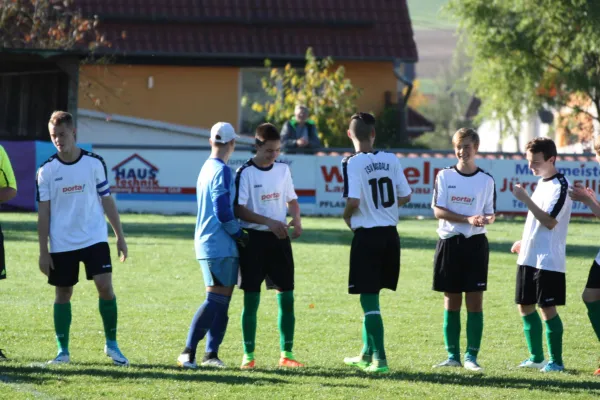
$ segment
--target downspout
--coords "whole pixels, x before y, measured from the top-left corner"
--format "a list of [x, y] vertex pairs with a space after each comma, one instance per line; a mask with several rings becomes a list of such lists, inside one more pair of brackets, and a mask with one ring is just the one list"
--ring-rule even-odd
[[393, 72], [397, 80], [403, 84], [408, 87], [406, 95], [403, 95], [402, 90], [397, 90], [398, 102], [398, 106], [399, 120], [400, 124], [398, 134], [398, 142], [402, 145], [408, 142], [407, 121], [407, 116], [406, 107], [413, 88], [413, 82], [407, 77], [403, 76], [400, 72], [402, 63], [399, 59], [395, 59]]

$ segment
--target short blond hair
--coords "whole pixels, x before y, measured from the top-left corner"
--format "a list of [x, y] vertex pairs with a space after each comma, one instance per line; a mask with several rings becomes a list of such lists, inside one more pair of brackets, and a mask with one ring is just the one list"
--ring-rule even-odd
[[474, 129], [470, 128], [462, 128], [454, 133], [452, 140], [452, 144], [455, 146], [459, 144], [466, 139], [471, 139], [475, 147], [478, 148], [480, 143], [480, 139], [478, 133]]
[[52, 124], [53, 126], [66, 125], [71, 128], [73, 127], [73, 118], [72, 114], [69, 113], [64, 111], [54, 111], [51, 116], [48, 124]]

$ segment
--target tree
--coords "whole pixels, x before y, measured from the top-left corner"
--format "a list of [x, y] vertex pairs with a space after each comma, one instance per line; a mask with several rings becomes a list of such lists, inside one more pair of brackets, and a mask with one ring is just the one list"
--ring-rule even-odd
[[[339, 66], [334, 71], [333, 66], [334, 62], [332, 58], [317, 59], [314, 55], [312, 49], [308, 48], [306, 54], [306, 63], [303, 70], [294, 69], [289, 63], [283, 68], [272, 68], [269, 76], [262, 79], [262, 86], [269, 100], [263, 102], [256, 102], [252, 104], [252, 108], [255, 112], [264, 114], [266, 120], [281, 126], [294, 115], [294, 109], [297, 104], [302, 104], [307, 106], [316, 125], [323, 144], [327, 147], [348, 147], [348, 142], [346, 134], [349, 120], [352, 114], [356, 112], [355, 103], [360, 94], [360, 90], [354, 87], [349, 79], [345, 78], [345, 70], [343, 66]], [[265, 67], [271, 67], [271, 60], [265, 60]]]
[[[600, 2], [593, 0], [451, 0], [447, 9], [459, 19], [460, 30], [468, 37], [470, 45], [468, 51], [473, 60], [469, 86], [482, 101], [480, 116], [501, 119], [506, 127], [519, 126], [510, 120], [519, 122], [545, 105], [559, 109], [565, 106], [572, 106], [574, 112], [570, 114], [574, 119], [582, 112], [599, 122], [600, 100], [600, 42], [597, 38], [600, 27]], [[571, 103], [572, 95], [587, 97], [591, 102], [591, 109], [586, 109]]]

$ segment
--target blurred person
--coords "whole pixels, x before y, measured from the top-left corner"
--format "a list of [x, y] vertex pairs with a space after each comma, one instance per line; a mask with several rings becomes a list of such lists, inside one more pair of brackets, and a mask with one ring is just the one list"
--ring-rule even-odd
[[283, 147], [283, 151], [289, 154], [293, 154], [295, 149], [308, 149], [312, 150], [320, 148], [321, 144], [315, 123], [309, 119], [309, 112], [308, 108], [302, 105], [295, 106], [294, 117], [285, 123], [281, 131], [281, 140]]

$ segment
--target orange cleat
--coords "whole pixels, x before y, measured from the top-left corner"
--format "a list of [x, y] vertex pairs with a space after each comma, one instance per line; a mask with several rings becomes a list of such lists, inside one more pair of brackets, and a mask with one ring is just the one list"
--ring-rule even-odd
[[305, 365], [293, 359], [292, 359], [285, 357], [281, 357], [279, 361], [279, 366], [281, 367], [294, 368], [304, 367]]
[[253, 369], [256, 367], [255, 362], [255, 360], [249, 360], [251, 361], [243, 362], [240, 368], [243, 370], [246, 369]]
[[594, 373], [593, 375], [596, 376], [600, 376], [600, 368], [598, 368]]

